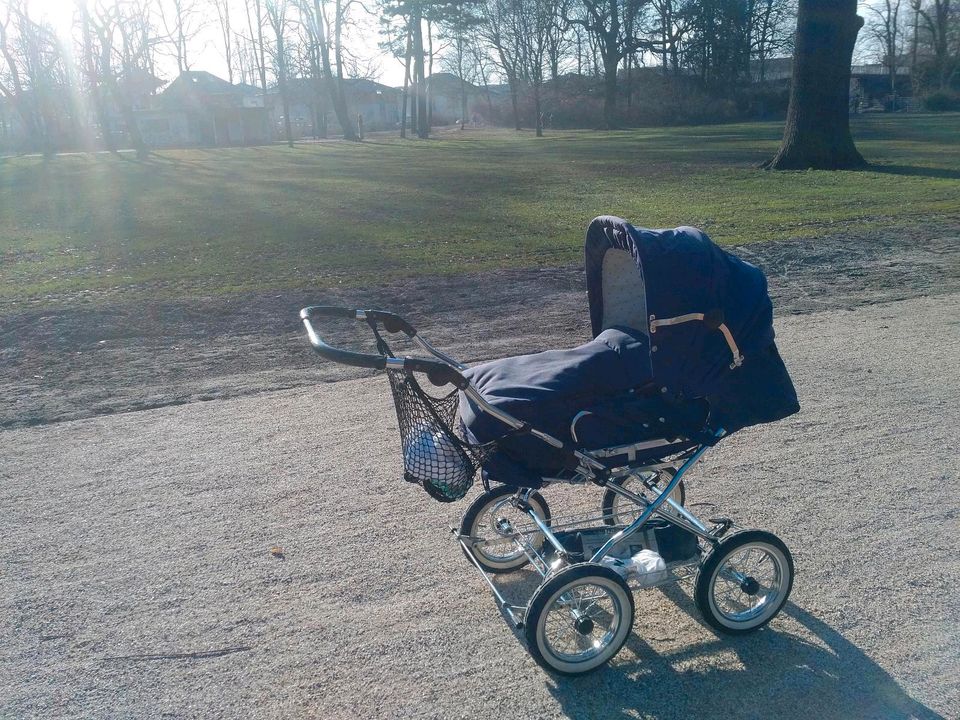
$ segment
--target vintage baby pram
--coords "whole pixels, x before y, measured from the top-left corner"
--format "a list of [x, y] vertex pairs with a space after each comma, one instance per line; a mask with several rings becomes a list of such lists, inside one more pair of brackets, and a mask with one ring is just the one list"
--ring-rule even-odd
[[[300, 314], [315, 351], [332, 362], [388, 371], [400, 428], [406, 480], [419, 484], [434, 498], [447, 502], [463, 498], [480, 472], [485, 491], [471, 503], [455, 533], [463, 552], [484, 578], [506, 616], [525, 636], [531, 655], [543, 666], [561, 674], [580, 674], [600, 667], [620, 651], [633, 625], [633, 589], [694, 577], [694, 601], [708, 624], [717, 631], [736, 634], [755, 630], [770, 621], [785, 604], [793, 583], [793, 562], [786, 545], [770, 532], [737, 529], [729, 518], [700, 519], [684, 506], [683, 476], [713, 444], [741, 428], [782, 418], [799, 410], [795, 391], [774, 343], [772, 308], [762, 271], [716, 247], [703, 232], [687, 227], [658, 231], [638, 229], [616, 217], [599, 217], [588, 226], [585, 249], [587, 289], [594, 340], [580, 347], [500, 360], [468, 368], [428, 344], [407, 321], [389, 312], [322, 306], [305, 307]], [[313, 326], [320, 318], [349, 318], [369, 323], [379, 353], [359, 353], [329, 346]], [[598, 512], [553, 516], [541, 490], [557, 483], [600, 486], [604, 492]], [[529, 565], [543, 578], [525, 605], [509, 603], [491, 576]], [[379, 328], [404, 335], [432, 357], [395, 357]], [[434, 387], [453, 386], [447, 393], [430, 390], [423, 377]]]

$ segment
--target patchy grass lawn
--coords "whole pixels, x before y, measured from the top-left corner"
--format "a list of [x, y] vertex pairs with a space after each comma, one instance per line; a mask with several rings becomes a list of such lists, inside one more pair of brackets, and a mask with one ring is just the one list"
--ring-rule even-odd
[[870, 171], [769, 173], [755, 166], [774, 153], [782, 130], [780, 122], [613, 132], [550, 132], [542, 139], [506, 131], [451, 133], [426, 143], [379, 137], [361, 145], [343, 143], [161, 152], [145, 162], [106, 155], [0, 159], [0, 304], [7, 313], [29, 301], [51, 301], [75, 296], [135, 298], [361, 283], [422, 273], [452, 273], [487, 268], [565, 264], [579, 261], [584, 226], [596, 214], [619, 214], [639, 225], [658, 227], [692, 224], [705, 228], [718, 242], [741, 243], [850, 232], [869, 238], [871, 229], [895, 230], [937, 217], [960, 221], [960, 115], [877, 117], [856, 119], [853, 129], [861, 151], [875, 166]]

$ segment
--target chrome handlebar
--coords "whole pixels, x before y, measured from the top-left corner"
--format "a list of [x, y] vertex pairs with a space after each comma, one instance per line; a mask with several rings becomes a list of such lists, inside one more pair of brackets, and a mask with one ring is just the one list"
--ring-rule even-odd
[[324, 359], [340, 364], [378, 370], [389, 369], [425, 373], [431, 383], [437, 386], [452, 384], [462, 390], [469, 384], [456, 367], [444, 361], [410, 357], [392, 358], [381, 354], [363, 353], [335, 347], [325, 342], [314, 327], [313, 321], [320, 318], [352, 319], [367, 322], [374, 330], [379, 322], [388, 333], [404, 333], [408, 338], [415, 339], [417, 332], [413, 326], [401, 317], [393, 313], [376, 310], [363, 310], [333, 306], [307, 306], [299, 312], [312, 347]]

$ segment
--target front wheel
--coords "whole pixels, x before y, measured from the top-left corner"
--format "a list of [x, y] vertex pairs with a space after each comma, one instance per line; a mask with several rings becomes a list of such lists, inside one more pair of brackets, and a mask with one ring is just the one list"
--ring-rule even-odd
[[[469, 507], [461, 520], [460, 534], [478, 541], [472, 548], [473, 554], [483, 569], [491, 573], [505, 573], [519, 569], [529, 562], [527, 556], [508, 533], [503, 530], [505, 520], [514, 528], [526, 528], [533, 524], [531, 518], [513, 505], [512, 498], [518, 489], [504, 485], [481, 494]], [[547, 502], [539, 492], [532, 492], [528, 499], [533, 510], [546, 525], [550, 526], [550, 511]], [[536, 547], [543, 542], [543, 534], [538, 531], [529, 534], [528, 541]]]
[[594, 563], [579, 563], [560, 570], [539, 587], [530, 600], [524, 623], [525, 638], [531, 655], [544, 668], [565, 675], [580, 675], [601, 667], [619, 652], [632, 629], [634, 614], [634, 601], [632, 593], [624, 579], [610, 568]]
[[742, 634], [756, 630], [770, 621], [781, 609], [788, 598], [792, 588], [794, 573], [792, 557], [786, 545], [772, 533], [751, 529], [728, 536], [715, 547], [706, 558], [699, 569], [695, 583], [694, 599], [706, 622], [715, 630], [729, 634]]

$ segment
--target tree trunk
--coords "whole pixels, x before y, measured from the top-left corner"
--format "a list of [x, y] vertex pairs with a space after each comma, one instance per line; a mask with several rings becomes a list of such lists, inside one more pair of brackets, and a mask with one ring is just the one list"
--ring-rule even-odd
[[[429, 62], [427, 71], [428, 77], [432, 78], [433, 72], [433, 58], [432, 23], [428, 19], [427, 24], [428, 52]], [[433, 123], [432, 119], [433, 107], [433, 101], [430, 83], [427, 83], [425, 87], [426, 91], [427, 119], [427, 127], [432, 128]]]
[[294, 146], [292, 135], [292, 130], [290, 118], [290, 109], [289, 96], [287, 91], [285, 79], [280, 81], [280, 90], [284, 115], [285, 133], [288, 147], [293, 148]]
[[536, 119], [535, 132], [537, 137], [543, 137], [543, 115], [541, 107], [541, 101], [540, 84], [536, 79], [534, 82], [534, 89], [535, 111]]
[[416, 128], [417, 135], [421, 139], [427, 139], [429, 135], [429, 129], [425, 90], [424, 63], [424, 53], [422, 29], [422, 20], [420, 15], [417, 11], [411, 19], [413, 36], [414, 70], [416, 98], [416, 113], [417, 117]]
[[261, 86], [265, 100], [268, 92], [267, 79], [266, 80], [265, 50], [262, 26], [263, 28], [262, 11], [259, 0], [256, 5], [256, 10], [258, 26], [257, 26], [258, 56], [258, 71], [261, 83]]
[[317, 37], [324, 74], [333, 109], [342, 130], [344, 140], [357, 140], [355, 129], [349, 118], [343, 90], [338, 78], [334, 77], [330, 57], [329, 44], [326, 37], [325, 18], [321, 10], [319, 0], [315, 0], [314, 5], [317, 27]]
[[412, 48], [412, 39], [410, 30], [408, 29], [406, 39], [405, 59], [404, 80], [401, 98], [402, 98], [401, 107], [401, 123], [400, 134], [401, 138], [406, 138], [408, 97]]
[[915, 96], [919, 95], [921, 84], [919, 80], [917, 62], [918, 45], [919, 13], [920, 5], [918, 1], [913, 5], [914, 11], [914, 19], [911, 52], [910, 70], [912, 93]]
[[800, 0], [789, 105], [783, 141], [778, 154], [764, 166], [773, 169], [847, 169], [863, 167], [867, 164], [854, 145], [849, 129], [849, 90], [853, 47], [864, 20], [857, 15], [857, 0]]
[[614, 129], [616, 125], [617, 71], [619, 64], [619, 60], [612, 60], [604, 56], [604, 100], [603, 115], [604, 129]]
[[282, 27], [277, 27], [278, 84], [281, 97], [284, 118], [285, 134], [288, 147], [294, 148], [290, 115], [290, 109], [289, 94], [287, 89], [285, 45]]
[[[100, 128], [102, 137], [103, 148], [114, 154], [116, 149], [112, 136], [109, 131], [109, 124], [105, 104], [97, 70], [90, 24], [90, 19], [86, 5], [80, 6], [84, 58], [86, 75], [89, 92]], [[93, 137], [88, 140], [91, 150], [93, 147]]]
[[510, 91], [512, 107], [512, 110], [514, 121], [516, 131], [522, 130], [519, 112], [518, 93], [518, 79], [515, 77], [512, 78], [508, 76], [508, 83]]
[[146, 159], [149, 155], [149, 150], [144, 141], [138, 125], [136, 121], [136, 117], [129, 102], [123, 100], [120, 108], [126, 125], [129, 139], [138, 159]]

